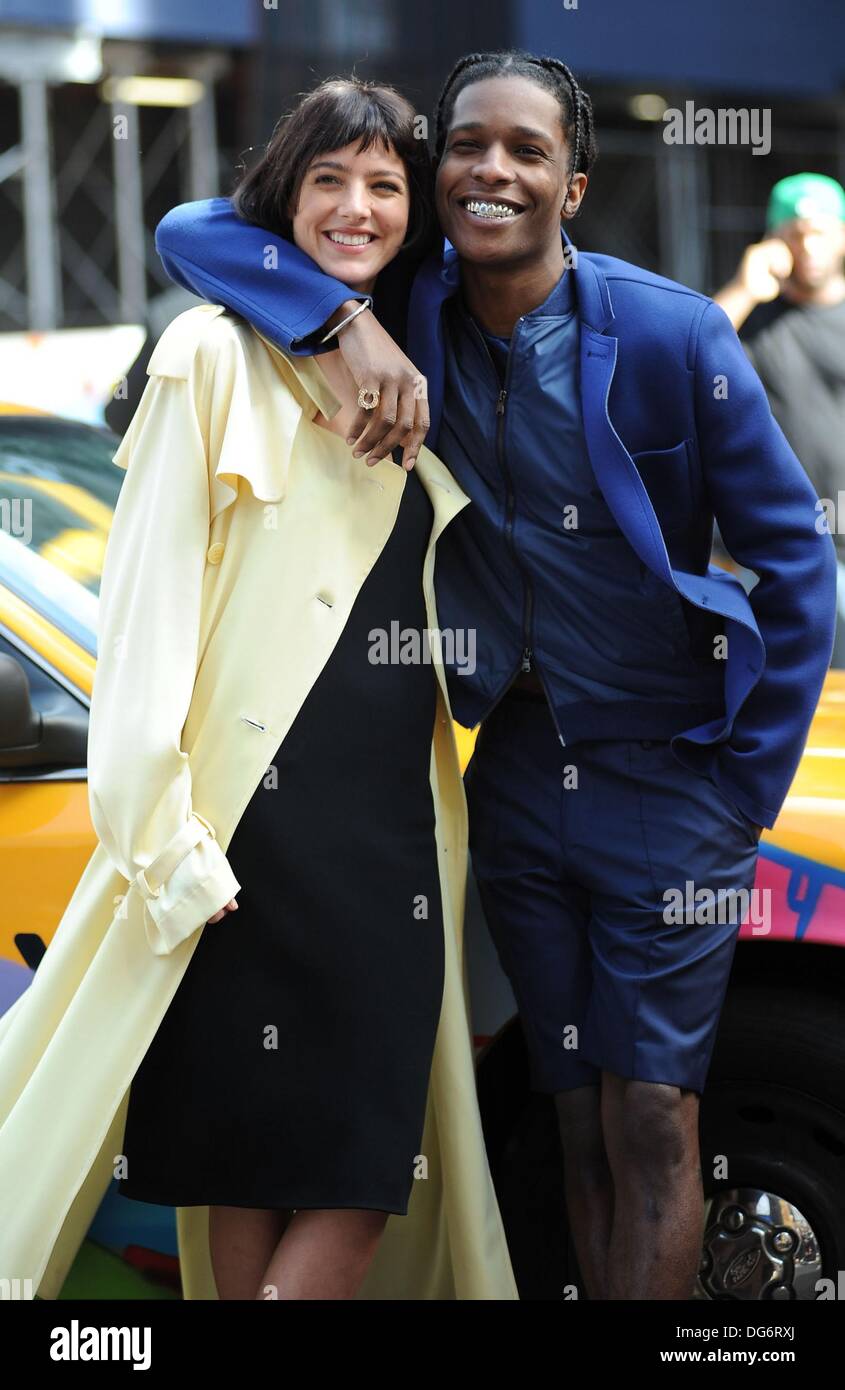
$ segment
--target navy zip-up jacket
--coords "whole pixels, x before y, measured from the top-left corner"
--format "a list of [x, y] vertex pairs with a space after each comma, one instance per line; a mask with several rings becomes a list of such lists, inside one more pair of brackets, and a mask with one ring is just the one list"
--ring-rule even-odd
[[[722, 712], [673, 736], [672, 749], [682, 764], [705, 773], [756, 823], [772, 827], [797, 769], [831, 656], [835, 621], [836, 558], [830, 536], [817, 530], [816, 493], [771, 413], [765, 393], [724, 311], [705, 296], [614, 257], [578, 252], [573, 270], [579, 320], [581, 409], [586, 446], [598, 487], [632, 549], [652, 576], [700, 614], [715, 614], [727, 640]], [[324, 273], [296, 246], [238, 218], [228, 199], [219, 198], [177, 207], [158, 224], [156, 244], [167, 272], [178, 284], [243, 316], [285, 351], [313, 353], [317, 331], [343, 301], [361, 297]], [[442, 309], [459, 285], [458, 257], [447, 242], [443, 256], [426, 261], [415, 277], [408, 314], [407, 353], [428, 379], [432, 447], [438, 450], [446, 355]], [[714, 514], [732, 556], [759, 577], [750, 599], [736, 577], [708, 563]], [[521, 388], [522, 417], [529, 432], [533, 402], [530, 379]], [[277, 269], [268, 271], [267, 247], [274, 248]], [[525, 439], [525, 467], [533, 464], [529, 438]]]
[[618, 526], [596, 483], [583, 434], [579, 386], [579, 332], [572, 271], [567, 270], [544, 302], [520, 318], [508, 343], [485, 336], [456, 295], [445, 306], [447, 368], [438, 450], [473, 503], [439, 541], [435, 580], [439, 620], [447, 631], [474, 631], [477, 669], [447, 668], [453, 713], [470, 728], [486, 717], [519, 670], [536, 668], [547, 693], [561, 740], [568, 746], [591, 738], [667, 738], [718, 716], [723, 706], [724, 663], [714, 646], [718, 614], [699, 615], [643, 564]]

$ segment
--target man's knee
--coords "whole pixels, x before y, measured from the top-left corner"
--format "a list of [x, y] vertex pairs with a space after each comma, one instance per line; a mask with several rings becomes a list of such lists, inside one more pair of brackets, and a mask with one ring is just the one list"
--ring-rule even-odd
[[696, 1092], [669, 1085], [613, 1077], [611, 1084], [614, 1098], [607, 1108], [614, 1130], [614, 1142], [608, 1146], [618, 1155], [623, 1168], [665, 1174], [686, 1165], [698, 1150], [698, 1096]]

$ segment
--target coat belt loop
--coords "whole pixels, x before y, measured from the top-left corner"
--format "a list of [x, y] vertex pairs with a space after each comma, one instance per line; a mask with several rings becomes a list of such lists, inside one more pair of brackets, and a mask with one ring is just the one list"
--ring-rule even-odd
[[194, 811], [191, 818], [177, 833], [154, 861], [135, 875], [135, 882], [145, 900], [158, 897], [163, 886], [173, 872], [199, 841], [207, 834], [216, 840], [216, 833], [208, 821]]

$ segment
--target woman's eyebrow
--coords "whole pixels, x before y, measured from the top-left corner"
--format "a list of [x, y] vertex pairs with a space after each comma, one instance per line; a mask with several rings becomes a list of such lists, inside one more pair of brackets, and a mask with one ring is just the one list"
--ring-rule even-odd
[[[341, 171], [347, 173], [351, 172], [350, 166], [340, 161], [326, 160], [314, 161], [311, 167], [312, 170], [323, 168], [329, 168]], [[403, 176], [400, 172], [391, 170], [369, 170], [366, 177], [388, 177], [393, 178], [404, 183], [405, 181]]]

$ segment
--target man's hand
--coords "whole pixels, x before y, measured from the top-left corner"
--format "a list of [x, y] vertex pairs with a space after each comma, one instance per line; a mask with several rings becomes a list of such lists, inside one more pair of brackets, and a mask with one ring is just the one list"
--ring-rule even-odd
[[726, 312], [737, 331], [757, 305], [774, 300], [780, 293], [783, 283], [792, 272], [793, 258], [788, 245], [777, 237], [771, 237], [747, 247], [735, 277], [714, 298]]
[[[373, 410], [359, 409], [346, 442], [353, 446], [356, 458], [368, 455], [366, 462], [370, 466], [389, 455], [397, 447], [403, 448], [403, 466], [408, 470], [413, 467], [428, 430], [430, 422], [426, 380], [381, 326], [369, 309], [359, 315], [337, 336], [337, 343], [344, 361], [358, 387], [368, 391], [379, 390], [379, 405]], [[328, 322], [327, 327], [331, 327], [352, 311], [359, 301], [351, 300], [344, 303]]]
[[736, 279], [756, 303], [770, 302], [779, 295], [783, 282], [792, 272], [793, 258], [787, 243], [777, 237], [771, 237], [748, 247], [739, 268]]

